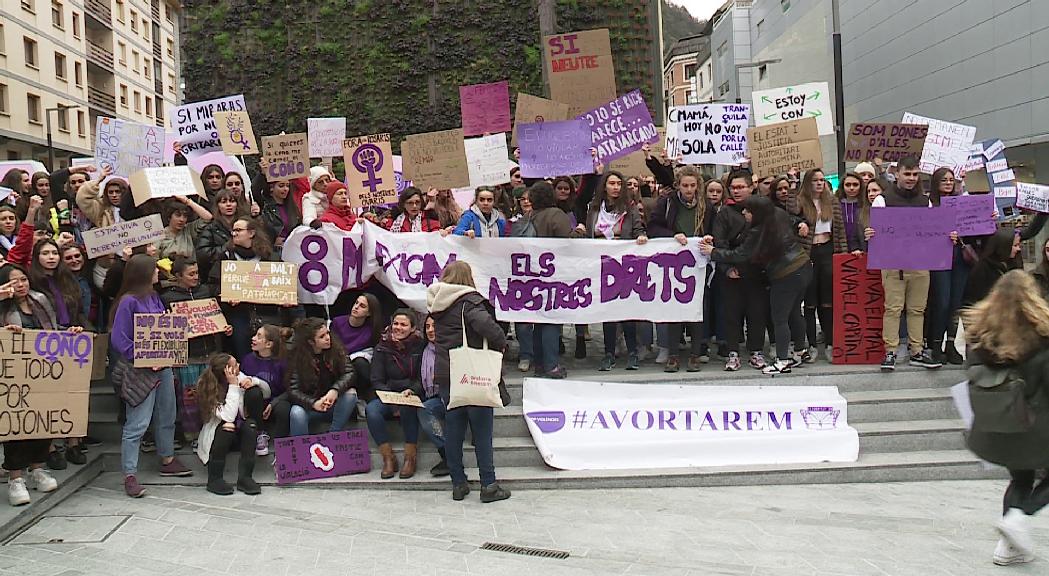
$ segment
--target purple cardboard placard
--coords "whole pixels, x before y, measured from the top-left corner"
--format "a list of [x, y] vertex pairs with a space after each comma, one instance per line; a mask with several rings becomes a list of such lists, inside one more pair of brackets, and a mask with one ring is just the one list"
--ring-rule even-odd
[[592, 146], [598, 150], [598, 160], [605, 164], [639, 150], [647, 143], [652, 143], [660, 139], [649, 110], [640, 90], [635, 90], [595, 109], [580, 115], [578, 119], [586, 120], [592, 132]]
[[947, 270], [952, 267], [953, 247], [949, 234], [956, 228], [956, 209], [946, 206], [933, 208], [887, 207], [871, 209], [870, 224], [875, 232], [868, 245], [868, 269], [887, 270]]
[[356, 429], [317, 435], [280, 438], [275, 438], [275, 452], [274, 471], [279, 485], [366, 472], [371, 470], [371, 462], [367, 429]]
[[511, 131], [511, 121], [508, 80], [495, 83], [459, 86], [462, 124], [465, 137], [482, 135], [486, 133], [494, 134]]
[[961, 196], [951, 196], [941, 198], [941, 205], [956, 209], [956, 230], [960, 236], [986, 235], [995, 233], [997, 226], [994, 216], [996, 206], [993, 194], [972, 194]]
[[585, 120], [576, 119], [564, 121], [524, 124], [518, 125], [518, 142], [520, 150], [520, 163], [522, 178], [541, 178], [590, 173], [594, 171], [593, 159], [590, 152], [591, 142], [591, 130]]

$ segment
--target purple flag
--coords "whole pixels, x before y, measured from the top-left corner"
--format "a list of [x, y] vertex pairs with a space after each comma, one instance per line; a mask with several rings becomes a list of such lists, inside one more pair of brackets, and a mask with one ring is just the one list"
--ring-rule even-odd
[[590, 152], [591, 144], [591, 131], [586, 121], [578, 119], [565, 121], [524, 124], [518, 125], [518, 141], [520, 149], [520, 165], [523, 178], [543, 178], [564, 175], [586, 174], [594, 172], [593, 159]]
[[317, 435], [280, 438], [275, 438], [275, 455], [274, 468], [278, 484], [287, 484], [309, 480], [333, 477], [370, 471], [371, 465], [368, 435], [365, 428]]
[[879, 270], [947, 270], [952, 267], [953, 247], [949, 234], [956, 229], [956, 211], [953, 207], [941, 206], [934, 208], [889, 207], [872, 208], [870, 216], [871, 226], [875, 232], [868, 245], [869, 250], [867, 268]]
[[986, 193], [960, 196], [950, 196], [941, 198], [941, 205], [954, 208], [957, 218], [955, 231], [961, 236], [986, 235], [993, 234], [998, 228], [993, 214], [997, 209], [993, 194]]
[[482, 135], [486, 133], [494, 134], [511, 131], [511, 120], [508, 81], [494, 83], [460, 86], [460, 98], [462, 125], [465, 137]]
[[641, 149], [644, 144], [655, 142], [660, 138], [640, 90], [635, 90], [578, 117], [587, 122], [592, 132], [592, 147], [597, 149], [599, 162], [607, 164], [614, 160], [628, 155]]

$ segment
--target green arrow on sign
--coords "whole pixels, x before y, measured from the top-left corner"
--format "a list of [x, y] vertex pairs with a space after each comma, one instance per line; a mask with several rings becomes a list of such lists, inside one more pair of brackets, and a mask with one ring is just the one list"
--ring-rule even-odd
[[810, 97], [808, 97], [812, 100], [816, 100], [820, 96], [820, 92], [818, 91], [817, 91]]
[[761, 98], [762, 102], [769, 104], [772, 104], [771, 100], [766, 96], [762, 96]]
[[771, 119], [777, 115], [777, 113], [775, 113], [768, 115], [764, 116], [764, 118], [766, 121]]
[[791, 87], [787, 87], [786, 89], [786, 93], [789, 94], [793, 92], [793, 88]]
[[822, 114], [822, 112], [818, 110], [808, 112], [814, 117], [820, 117]]

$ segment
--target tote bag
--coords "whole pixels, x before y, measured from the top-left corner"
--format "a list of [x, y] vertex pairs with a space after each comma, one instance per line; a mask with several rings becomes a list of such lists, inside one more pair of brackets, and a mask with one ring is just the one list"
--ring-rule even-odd
[[449, 350], [450, 374], [450, 394], [448, 410], [464, 406], [472, 406], [500, 408], [504, 405], [500, 395], [499, 384], [501, 379], [502, 361], [503, 353], [487, 349], [489, 343], [485, 340], [481, 349], [469, 348], [465, 326], [464, 316], [462, 320], [463, 343], [461, 347]]

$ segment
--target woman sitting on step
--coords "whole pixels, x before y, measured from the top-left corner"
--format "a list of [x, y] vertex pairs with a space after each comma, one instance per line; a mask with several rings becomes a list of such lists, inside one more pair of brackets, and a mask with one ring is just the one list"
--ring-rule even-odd
[[[426, 344], [416, 328], [415, 312], [401, 308], [392, 317], [390, 327], [385, 330], [372, 358], [371, 375], [373, 389], [377, 391], [388, 391], [422, 399], [424, 395], [420, 380], [421, 357]], [[416, 408], [410, 406], [386, 404], [376, 397], [368, 403], [366, 411], [369, 431], [373, 439], [378, 446], [383, 460], [381, 475], [383, 479], [392, 478], [398, 471], [398, 463], [391, 446], [385, 420], [393, 417], [395, 409], [399, 412], [401, 426], [404, 433], [404, 464], [400, 471], [400, 478], [405, 479], [414, 476], [417, 464], [417, 446], [419, 431], [419, 422]]]
[[198, 439], [197, 454], [207, 467], [208, 476], [206, 490], [218, 495], [231, 495], [234, 490], [223, 478], [225, 463], [234, 441], [239, 435], [240, 451], [236, 488], [248, 495], [255, 495], [261, 492], [259, 485], [252, 478], [255, 462], [255, 450], [260, 417], [263, 409], [262, 388], [268, 386], [263, 380], [241, 374], [239, 364], [231, 355], [222, 353], [213, 355], [209, 358], [208, 367], [201, 375], [196, 386], [198, 404], [201, 414], [209, 419], [204, 423]]

